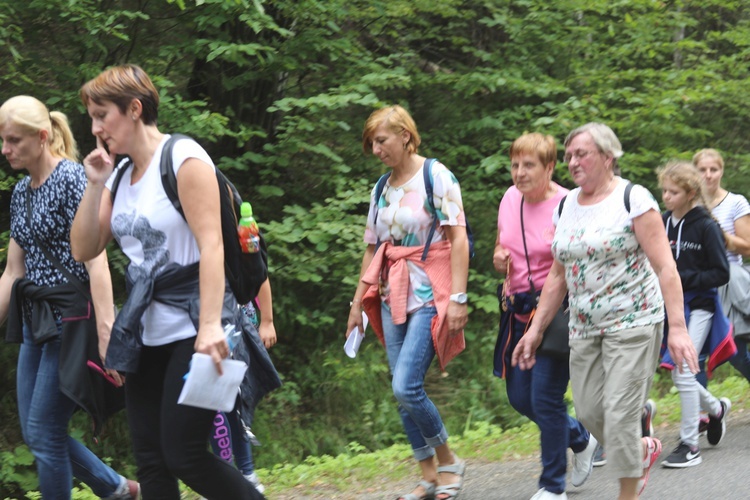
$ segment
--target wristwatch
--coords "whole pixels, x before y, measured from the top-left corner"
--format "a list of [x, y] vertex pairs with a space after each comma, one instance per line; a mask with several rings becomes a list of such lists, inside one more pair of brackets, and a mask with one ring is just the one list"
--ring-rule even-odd
[[450, 300], [459, 304], [465, 304], [468, 302], [468, 298], [466, 293], [456, 293], [450, 295]]

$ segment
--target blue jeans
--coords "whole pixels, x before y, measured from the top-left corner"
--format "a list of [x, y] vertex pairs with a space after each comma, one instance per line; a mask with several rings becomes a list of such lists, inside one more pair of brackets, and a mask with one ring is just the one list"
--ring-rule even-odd
[[[539, 487], [556, 494], [563, 493], [566, 488], [567, 448], [569, 447], [576, 453], [583, 451], [589, 443], [589, 433], [579, 421], [569, 416], [567, 404], [564, 399], [569, 379], [569, 363], [567, 359], [559, 359], [537, 354], [536, 363], [531, 370], [522, 370], [517, 367], [509, 368], [506, 377], [506, 389], [509, 400], [514, 409], [534, 422], [540, 429], [542, 472], [539, 482]], [[520, 338], [525, 328], [525, 323], [514, 319], [512, 323], [515, 333], [514, 338]]]
[[436, 307], [424, 307], [408, 315], [406, 323], [394, 326], [389, 308], [384, 304], [381, 313], [386, 350], [392, 378], [392, 390], [399, 404], [398, 408], [407, 437], [412, 447], [415, 458], [420, 461], [430, 458], [435, 454], [434, 448], [447, 443], [448, 435], [437, 409], [424, 391], [424, 377], [435, 355], [431, 330], [431, 322], [436, 313]]
[[233, 458], [236, 467], [245, 475], [251, 475], [254, 471], [254, 465], [251, 446], [250, 443], [243, 438], [244, 431], [241, 426], [237, 412], [233, 411], [228, 413], [222, 412], [218, 412], [214, 418], [214, 427], [210, 436], [210, 443], [214, 454], [226, 461], [231, 463]]
[[20, 348], [17, 371], [17, 391], [19, 416], [23, 438], [35, 457], [41, 494], [45, 500], [71, 498], [72, 480], [73, 475], [91, 488], [97, 496], [104, 497], [112, 495], [120, 484], [121, 477], [82, 444], [67, 434], [69, 421], [77, 405], [59, 390], [59, 361], [60, 337], [38, 346], [32, 341], [30, 326], [23, 324], [23, 342]]

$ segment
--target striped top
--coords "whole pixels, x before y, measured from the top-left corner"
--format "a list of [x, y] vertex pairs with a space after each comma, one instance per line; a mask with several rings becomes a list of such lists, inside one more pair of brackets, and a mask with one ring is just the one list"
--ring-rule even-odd
[[[722, 201], [711, 210], [712, 215], [718, 222], [724, 232], [735, 235], [735, 221], [749, 214], [750, 214], [750, 205], [745, 197], [734, 193], [728, 192]], [[727, 250], [727, 257], [730, 263], [735, 263], [742, 266], [742, 256], [736, 253]]]

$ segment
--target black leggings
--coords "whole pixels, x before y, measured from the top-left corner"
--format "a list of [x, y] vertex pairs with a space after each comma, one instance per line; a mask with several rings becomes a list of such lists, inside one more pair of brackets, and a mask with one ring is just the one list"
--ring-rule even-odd
[[239, 471], [210, 452], [207, 445], [216, 411], [177, 404], [194, 349], [195, 337], [157, 347], [143, 347], [140, 359], [138, 373], [127, 375], [126, 388], [127, 414], [143, 499], [180, 500], [180, 494], [177, 479], [181, 480], [190, 488], [207, 499], [260, 499], [264, 498]]

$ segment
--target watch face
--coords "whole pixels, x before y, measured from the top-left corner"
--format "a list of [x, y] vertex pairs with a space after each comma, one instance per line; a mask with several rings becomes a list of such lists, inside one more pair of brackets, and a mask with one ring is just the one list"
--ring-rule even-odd
[[458, 294], [454, 294], [451, 296], [451, 300], [455, 302], [461, 304], [466, 304], [468, 299], [466, 294], [464, 293], [456, 293]]

